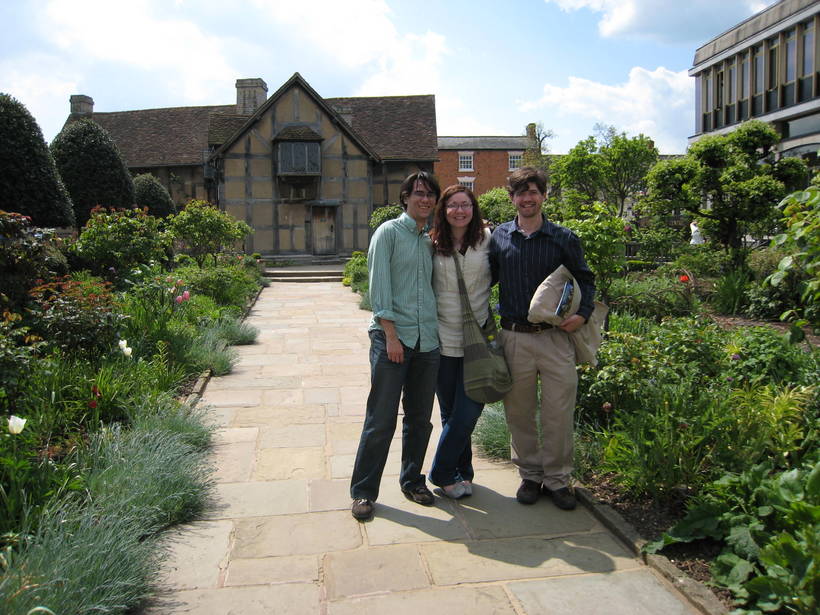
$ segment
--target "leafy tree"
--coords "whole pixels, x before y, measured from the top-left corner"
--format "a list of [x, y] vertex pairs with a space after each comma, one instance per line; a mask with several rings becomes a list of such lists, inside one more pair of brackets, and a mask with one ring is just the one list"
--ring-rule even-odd
[[83, 119], [68, 124], [55, 138], [50, 147], [60, 174], [72, 199], [77, 227], [82, 228], [89, 219], [91, 210], [97, 206], [112, 208], [131, 208], [134, 204], [134, 191], [133, 182], [125, 163], [116, 145], [110, 136], [101, 126], [89, 119]]
[[0, 191], [0, 209], [29, 216], [34, 226], [47, 227], [73, 226], [75, 222], [71, 201], [58, 173], [54, 162], [38, 125], [24, 105], [9, 95], [0, 93]]
[[523, 159], [524, 166], [531, 166], [542, 170], [549, 179], [553, 157], [549, 153], [549, 147], [547, 141], [555, 136], [553, 131], [544, 129], [543, 123], [539, 122], [538, 123], [529, 125], [525, 134], [530, 137], [530, 126], [532, 126], [532, 136], [534, 137], [530, 147], [524, 152]]
[[508, 191], [504, 188], [499, 187], [491, 189], [479, 196], [477, 198], [483, 217], [487, 220], [496, 225], [512, 220], [516, 215], [516, 210], [511, 200]]
[[555, 179], [562, 189], [577, 192], [590, 201], [601, 199], [617, 208], [617, 215], [623, 216], [627, 199], [633, 199], [644, 190], [646, 174], [658, 160], [658, 152], [651, 139], [642, 134], [630, 138], [624, 132], [618, 133], [615, 128], [596, 125], [597, 136], [591, 136], [581, 141], [556, 163]]
[[176, 206], [164, 185], [153, 175], [146, 173], [135, 176], [133, 181], [134, 185], [135, 199], [136, 205], [141, 208], [147, 207], [149, 215], [159, 217], [165, 217], [176, 212]]
[[181, 212], [168, 218], [168, 227], [174, 238], [182, 243], [186, 252], [196, 261], [200, 268], [204, 266], [207, 256], [211, 256], [216, 264], [217, 254], [241, 241], [254, 231], [243, 221], [238, 221], [226, 213], [217, 209], [208, 202], [200, 200], [191, 200], [186, 204]]
[[387, 205], [381, 207], [375, 208], [370, 218], [369, 223], [370, 228], [375, 229], [385, 222], [392, 219], [398, 218], [404, 210], [400, 205]]
[[730, 253], [735, 266], [741, 265], [744, 257], [743, 239], [751, 231], [760, 236], [770, 233], [776, 228], [776, 204], [789, 192], [805, 182], [805, 164], [796, 158], [773, 161], [770, 150], [779, 140], [777, 133], [767, 124], [756, 120], [745, 123], [729, 134], [707, 136], [693, 144], [684, 158], [663, 161], [654, 166], [647, 177], [649, 192], [647, 204], [650, 209], [662, 214], [677, 214], [684, 210], [703, 221], [704, 230]]

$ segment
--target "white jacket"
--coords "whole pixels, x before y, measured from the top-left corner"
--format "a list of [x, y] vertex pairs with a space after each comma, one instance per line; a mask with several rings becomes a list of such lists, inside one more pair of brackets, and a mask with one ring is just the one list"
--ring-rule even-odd
[[491, 277], [489, 258], [490, 230], [484, 228], [484, 239], [475, 249], [469, 248], [463, 257], [458, 251], [453, 257], [434, 254], [433, 285], [437, 302], [440, 351], [442, 355], [453, 357], [463, 357], [462, 309], [457, 275], [453, 259], [458, 257], [470, 301], [470, 305], [479, 324], [485, 323], [489, 315], [488, 307]]

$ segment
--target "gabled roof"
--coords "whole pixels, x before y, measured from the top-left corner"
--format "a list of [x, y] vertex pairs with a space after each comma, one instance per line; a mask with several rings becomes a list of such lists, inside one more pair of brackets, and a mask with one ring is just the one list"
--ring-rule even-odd
[[525, 150], [531, 147], [530, 137], [525, 136], [442, 136], [437, 139], [438, 145], [438, 149], [445, 150]]
[[339, 109], [344, 109], [350, 113], [352, 127], [369, 142], [384, 160], [437, 160], [435, 97], [431, 95], [331, 98], [325, 99], [328, 104]]
[[[107, 131], [116, 143], [129, 167], [140, 167], [202, 164], [208, 148], [210, 118], [212, 114], [231, 114], [235, 112], [235, 105], [183, 107], [114, 112], [92, 113], [90, 117]], [[66, 123], [89, 116], [71, 115]]]
[[379, 159], [378, 153], [367, 143], [365, 139], [346, 122], [342, 118], [334, 109], [330, 107], [324, 99], [296, 72], [291, 78], [287, 81], [258, 108], [253, 115], [212, 154], [212, 159], [220, 156], [243, 134], [248, 130], [286, 93], [294, 87], [299, 87], [309, 95], [317, 105], [339, 125], [364, 151], [375, 159]]
[[[223, 149], [241, 135], [265, 110], [294, 85], [298, 85], [372, 157], [381, 160], [437, 160], [435, 97], [430, 95], [322, 99], [297, 72], [250, 116], [236, 114], [236, 104], [193, 107], [181, 107], [69, 115], [66, 124], [87, 116], [102, 126], [113, 138], [124, 157], [127, 165], [132, 168], [160, 166], [199, 165], [217, 148]], [[299, 136], [291, 130], [281, 138], [295, 138]], [[309, 140], [320, 137], [312, 131]]]

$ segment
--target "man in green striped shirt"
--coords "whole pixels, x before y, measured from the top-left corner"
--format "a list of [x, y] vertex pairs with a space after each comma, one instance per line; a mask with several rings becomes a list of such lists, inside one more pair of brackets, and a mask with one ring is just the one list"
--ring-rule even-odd
[[440, 195], [439, 185], [433, 176], [423, 171], [409, 175], [400, 188], [400, 198], [405, 211], [396, 219], [385, 222], [374, 232], [368, 252], [369, 292], [373, 315], [369, 328], [370, 339], [371, 387], [367, 402], [366, 414], [351, 480], [352, 516], [361, 521], [369, 519], [372, 515], [389, 449], [396, 428], [399, 400], [403, 405], [401, 489], [407, 498], [422, 505], [433, 505], [434, 497], [427, 487], [421, 470], [432, 427], [430, 422], [439, 360], [436, 302], [432, 286], [432, 246], [428, 233], [427, 222]]

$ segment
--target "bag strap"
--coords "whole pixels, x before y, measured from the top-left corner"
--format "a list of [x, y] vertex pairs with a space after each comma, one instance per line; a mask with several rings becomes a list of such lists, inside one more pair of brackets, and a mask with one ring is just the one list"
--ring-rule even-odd
[[462, 308], [462, 316], [464, 322], [476, 321], [470, 304], [469, 297], [463, 277], [459, 261], [457, 255], [454, 253], [452, 257], [454, 262], [457, 275]]

